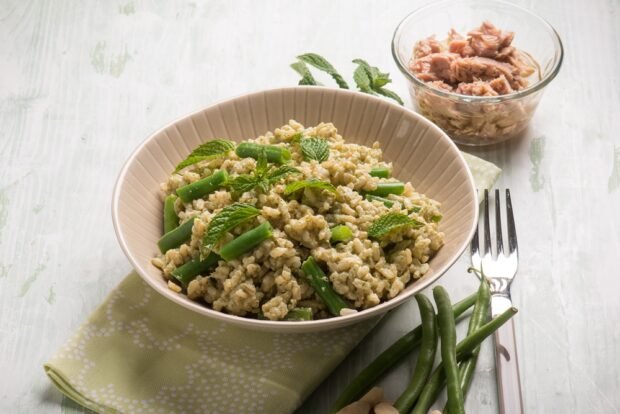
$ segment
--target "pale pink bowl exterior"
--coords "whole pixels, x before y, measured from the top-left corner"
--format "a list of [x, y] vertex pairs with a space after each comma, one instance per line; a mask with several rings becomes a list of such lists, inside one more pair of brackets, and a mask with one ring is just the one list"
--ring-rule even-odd
[[[438, 279], [446, 272], [464, 251], [475, 230], [478, 216], [478, 206], [473, 178], [455, 144], [436, 126], [421, 116], [403, 107], [369, 95], [340, 89], [301, 86], [262, 91], [223, 101], [175, 121], [148, 137], [131, 155], [120, 172], [113, 195], [112, 210], [114, 227], [121, 247], [140, 276], [160, 294], [180, 305], [208, 317], [254, 329], [282, 332], [309, 332], [338, 328], [380, 315], [402, 303]], [[441, 229], [445, 234], [445, 245], [430, 262], [431, 270], [421, 279], [410, 285], [398, 296], [375, 307], [347, 316], [307, 322], [280, 322], [249, 319], [217, 312], [168, 289], [160, 271], [149, 262], [158, 252], [156, 243], [162, 232], [162, 203], [159, 197], [159, 184], [167, 179], [176, 164], [187, 156], [194, 147], [207, 140], [215, 138], [229, 138], [237, 141], [255, 137], [287, 123], [292, 118], [307, 126], [332, 121], [346, 140], [367, 145], [380, 141], [385, 159], [394, 163], [394, 176], [404, 181], [411, 181], [417, 190], [441, 202], [443, 215]]]

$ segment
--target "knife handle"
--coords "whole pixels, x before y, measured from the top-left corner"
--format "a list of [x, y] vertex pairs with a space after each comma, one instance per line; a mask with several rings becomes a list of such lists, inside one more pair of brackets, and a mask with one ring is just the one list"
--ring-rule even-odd
[[494, 333], [495, 345], [496, 373], [498, 389], [499, 410], [500, 414], [523, 414], [523, 404], [515, 335], [514, 320], [512, 318]]

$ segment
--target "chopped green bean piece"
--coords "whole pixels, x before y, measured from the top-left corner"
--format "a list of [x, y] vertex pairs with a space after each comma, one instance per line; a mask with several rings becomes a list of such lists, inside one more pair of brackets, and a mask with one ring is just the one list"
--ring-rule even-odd
[[242, 234], [226, 244], [221, 248], [219, 253], [222, 258], [227, 261], [235, 259], [253, 249], [265, 240], [272, 237], [272, 227], [269, 222], [265, 222], [260, 225]]
[[314, 258], [311, 255], [302, 265], [302, 269], [308, 280], [308, 282], [317, 294], [325, 303], [330, 313], [334, 316], [340, 316], [340, 311], [344, 308], [348, 307], [347, 303], [334, 291], [328, 278], [316, 262]]
[[183, 202], [191, 202], [191, 201], [202, 197], [213, 192], [225, 183], [228, 177], [226, 170], [220, 170], [205, 178], [177, 189], [176, 192]]
[[294, 308], [290, 310], [284, 319], [288, 321], [302, 321], [313, 320], [313, 313], [311, 308], [307, 307], [302, 307], [298, 308]]
[[173, 230], [163, 235], [158, 242], [158, 246], [161, 252], [164, 253], [169, 250], [178, 247], [190, 239], [192, 234], [192, 229], [194, 222], [195, 216]]
[[390, 194], [401, 195], [404, 191], [404, 183], [400, 182], [381, 182], [377, 184], [377, 188], [373, 191], [369, 191], [368, 194], [381, 197], [384, 197]]
[[215, 266], [221, 258], [215, 253], [211, 252], [206, 258], [205, 260], [191, 260], [172, 271], [172, 276], [179, 281], [186, 291], [189, 283], [197, 277], [197, 276], [206, 272]]
[[238, 156], [242, 158], [253, 158], [258, 160], [260, 152], [264, 150], [267, 158], [267, 161], [272, 163], [283, 164], [287, 162], [292, 158], [290, 152], [287, 148], [271, 145], [267, 145], [245, 142], [238, 145], [235, 151]]
[[391, 172], [389, 168], [385, 167], [376, 167], [372, 168], [369, 174], [374, 177], [383, 178], [390, 178], [391, 174]]
[[346, 242], [350, 240], [353, 236], [352, 230], [348, 226], [344, 225], [337, 225], [331, 229], [331, 234], [330, 241], [331, 243]]
[[168, 233], [173, 230], [179, 226], [179, 219], [176, 213], [175, 207], [175, 203], [178, 197], [174, 194], [170, 194], [165, 198], [164, 205], [164, 215], [163, 222], [164, 234]]

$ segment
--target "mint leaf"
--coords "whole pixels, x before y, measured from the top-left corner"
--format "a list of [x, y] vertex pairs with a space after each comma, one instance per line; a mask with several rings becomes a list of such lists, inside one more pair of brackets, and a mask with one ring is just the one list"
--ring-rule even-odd
[[308, 138], [304, 138], [300, 140], [300, 144], [302, 152], [306, 161], [315, 160], [319, 162], [326, 161], [329, 157], [329, 146], [328, 142], [324, 139], [316, 137], [312, 137]]
[[300, 61], [304, 62], [316, 68], [329, 74], [336, 82], [340, 88], [349, 89], [348, 85], [342, 77], [336, 70], [326, 59], [319, 55], [314, 53], [307, 53], [301, 55], [297, 57]]
[[291, 166], [283, 165], [274, 170], [270, 171], [267, 175], [267, 179], [270, 184], [276, 183], [282, 179], [286, 176], [290, 174], [300, 174], [301, 172], [297, 169]]
[[383, 237], [392, 231], [403, 227], [412, 226], [418, 227], [423, 225], [421, 223], [404, 214], [398, 213], [388, 213], [381, 216], [372, 223], [367, 232], [368, 233], [368, 237], [377, 239]]
[[229, 188], [231, 188], [234, 192], [239, 193], [243, 193], [251, 190], [255, 188], [260, 180], [253, 175], [247, 174], [243, 174], [229, 180], [227, 184]]
[[235, 203], [224, 208], [212, 218], [203, 236], [201, 248], [201, 256], [206, 256], [224, 234], [237, 226], [250, 219], [259, 215], [261, 211], [252, 205], [243, 203]]
[[221, 139], [217, 139], [204, 143], [192, 151], [187, 158], [177, 165], [174, 172], [175, 173], [189, 166], [204, 160], [217, 158], [225, 156], [236, 147], [232, 141]]
[[399, 104], [404, 105], [403, 100], [393, 91], [383, 88], [386, 84], [390, 83], [391, 79], [388, 73], [381, 72], [377, 67], [372, 66], [362, 59], [357, 58], [352, 61], [358, 65], [354, 73], [354, 79], [358, 88], [362, 92], [374, 95], [382, 95], [398, 102]]
[[371, 88], [370, 78], [366, 70], [363, 66], [359, 65], [354, 72], [354, 80], [359, 90], [362, 92], [375, 95]]
[[300, 85], [309, 85], [316, 86], [322, 84], [316, 81], [306, 64], [302, 61], [298, 61], [290, 65], [290, 67], [302, 76], [302, 77], [298, 83]]
[[286, 186], [284, 193], [286, 195], [288, 195], [302, 189], [308, 188], [312, 188], [330, 191], [335, 194], [337, 189], [330, 183], [319, 180], [315, 178], [312, 178], [307, 180], [299, 181], [294, 182]]

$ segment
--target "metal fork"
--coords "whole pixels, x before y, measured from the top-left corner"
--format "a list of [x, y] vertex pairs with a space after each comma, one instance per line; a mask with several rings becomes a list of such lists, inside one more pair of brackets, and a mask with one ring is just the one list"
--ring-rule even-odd
[[[506, 207], [508, 247], [508, 252], [504, 255], [504, 242], [502, 235], [500, 196], [500, 191], [495, 189], [495, 209], [496, 235], [495, 239], [496, 251], [495, 257], [492, 251], [491, 244], [488, 189], [484, 193], [484, 242], [482, 246], [479, 245], [478, 231], [476, 231], [471, 243], [471, 265], [487, 278], [489, 282], [492, 296], [491, 303], [491, 313], [493, 318], [512, 306], [510, 287], [518, 268], [518, 249], [514, 218], [510, 195], [510, 191], [506, 188]], [[497, 378], [500, 414], [523, 414], [523, 406], [513, 318], [496, 331], [494, 335], [495, 343], [496, 376]]]

